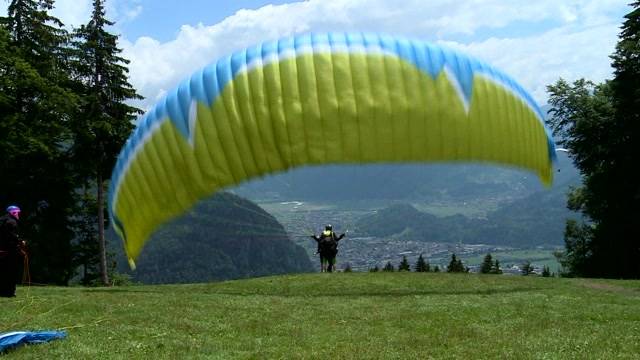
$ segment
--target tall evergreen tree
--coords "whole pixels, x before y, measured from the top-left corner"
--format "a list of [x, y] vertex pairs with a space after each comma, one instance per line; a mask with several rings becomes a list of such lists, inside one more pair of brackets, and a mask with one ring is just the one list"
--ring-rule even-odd
[[8, 16], [0, 21], [10, 33], [19, 55], [29, 62], [34, 69], [41, 75], [47, 75], [48, 79], [56, 83], [64, 82], [69, 78], [65, 72], [68, 71], [66, 57], [68, 53], [68, 33], [64, 28], [61, 21], [49, 13], [54, 7], [54, 0], [11, 0], [8, 9]]
[[490, 253], [488, 253], [485, 257], [482, 264], [481, 265], [480, 269], [480, 273], [484, 274], [488, 274], [492, 272], [491, 271], [493, 267], [493, 261], [492, 257]]
[[99, 266], [99, 244], [95, 230], [96, 224], [96, 204], [95, 197], [90, 194], [86, 186], [83, 190], [83, 194], [80, 205], [75, 226], [76, 232], [76, 237], [73, 246], [73, 257], [74, 267], [80, 269], [80, 282], [84, 285], [95, 285], [99, 279], [100, 275]]
[[457, 268], [457, 259], [455, 254], [452, 254], [452, 257], [447, 267], [447, 272], [455, 272]]
[[452, 257], [450, 262], [447, 268], [447, 272], [467, 272], [461, 260], [457, 259], [456, 255], [452, 253]]
[[500, 266], [500, 264], [498, 260], [496, 259], [494, 264], [493, 265], [491, 269], [491, 274], [502, 274], [503, 272]]
[[100, 254], [99, 265], [101, 279], [104, 285], [109, 284], [107, 264], [106, 243], [104, 234], [105, 224], [105, 187], [119, 151], [133, 129], [133, 121], [140, 110], [127, 104], [127, 101], [141, 98], [128, 81], [127, 76], [128, 70], [126, 66], [129, 62], [119, 54], [123, 51], [117, 46], [117, 36], [108, 32], [106, 28], [114, 23], [106, 19], [103, 0], [94, 0], [91, 20], [73, 33], [76, 49], [75, 65], [82, 94], [81, 109], [74, 122], [74, 143], [73, 152], [78, 171], [91, 181], [96, 190], [96, 228]]
[[418, 272], [428, 272], [430, 271], [430, 267], [429, 263], [425, 261], [421, 253], [415, 265], [415, 271]]
[[534, 269], [532, 265], [529, 261], [527, 261], [522, 265], [521, 270], [521, 272], [523, 276], [526, 276], [532, 273], [533, 273]]
[[3, 37], [4, 45], [13, 54], [0, 64], [2, 77], [1, 87], [10, 84], [9, 88], [0, 89], [3, 94], [0, 127], [0, 188], [6, 191], [0, 194], [0, 204], [17, 203], [23, 208], [22, 232], [27, 240], [31, 257], [31, 276], [34, 282], [66, 284], [73, 274], [70, 243], [73, 236], [71, 217], [75, 206], [72, 174], [69, 170], [69, 148], [71, 140], [68, 123], [76, 108], [77, 98], [69, 89], [70, 81], [66, 58], [68, 37], [59, 20], [49, 14], [54, 5], [52, 0], [12, 0], [9, 5], [7, 17], [0, 18], [0, 25], [6, 32]]
[[7, 142], [7, 136], [11, 129], [8, 125], [11, 117], [12, 106], [13, 100], [11, 94], [11, 89], [15, 88], [15, 77], [7, 75], [19, 60], [10, 45], [10, 35], [4, 26], [0, 23], [0, 75], [0, 107], [0, 150], [8, 149], [9, 144]]
[[583, 175], [583, 186], [570, 193], [568, 207], [580, 212], [587, 218], [586, 224], [568, 223], [565, 233], [565, 251], [560, 260], [569, 275], [631, 278], [640, 278], [640, 247], [636, 246], [640, 235], [640, 230], [635, 223], [640, 216], [640, 174], [637, 170], [637, 165], [640, 161], [640, 64], [640, 1], [631, 3], [633, 9], [625, 18], [616, 51], [612, 56], [615, 75], [613, 80], [597, 85], [585, 80], [579, 80], [570, 85], [562, 80], [549, 87], [552, 118], [549, 122], [555, 134], [561, 137], [561, 143], [569, 149], [574, 162]]
[[390, 261], [383, 267], [382, 271], [385, 272], [394, 272], [395, 270], [394, 266], [392, 265]]
[[410, 265], [406, 257], [406, 256], [403, 255], [403, 258], [398, 267], [398, 271], [405, 271], [410, 272]]

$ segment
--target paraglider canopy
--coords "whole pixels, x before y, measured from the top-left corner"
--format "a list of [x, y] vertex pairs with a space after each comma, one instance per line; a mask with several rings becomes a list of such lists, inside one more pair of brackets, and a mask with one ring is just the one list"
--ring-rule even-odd
[[301, 166], [333, 163], [448, 162], [488, 162], [524, 168], [537, 174], [545, 185], [552, 181], [551, 163], [555, 156], [554, 145], [544, 125], [541, 111], [528, 93], [510, 77], [485, 63], [454, 50], [429, 43], [390, 36], [356, 33], [330, 33], [300, 35], [262, 43], [231, 54], [194, 73], [141, 118], [139, 125], [122, 150], [113, 172], [109, 196], [109, 209], [114, 227], [123, 240], [131, 266], [151, 233], [162, 223], [182, 213], [200, 199], [226, 187], [260, 176]]

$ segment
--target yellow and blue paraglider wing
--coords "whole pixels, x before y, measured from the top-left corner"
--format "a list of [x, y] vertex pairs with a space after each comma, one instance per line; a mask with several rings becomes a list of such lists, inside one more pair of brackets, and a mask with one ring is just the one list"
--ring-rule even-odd
[[294, 36], [244, 49], [221, 59], [192, 75], [140, 119], [139, 125], [124, 147], [113, 172], [109, 195], [109, 208], [114, 228], [124, 240], [126, 251], [132, 265], [150, 234], [161, 224], [190, 208], [194, 203], [224, 187], [237, 184], [252, 178], [304, 165], [335, 163], [478, 161], [521, 167], [536, 173], [546, 185], [552, 181], [552, 161], [555, 155], [554, 145], [544, 125], [541, 112], [529, 94], [508, 76], [484, 63], [453, 50], [423, 42], [372, 34], [331, 33]]

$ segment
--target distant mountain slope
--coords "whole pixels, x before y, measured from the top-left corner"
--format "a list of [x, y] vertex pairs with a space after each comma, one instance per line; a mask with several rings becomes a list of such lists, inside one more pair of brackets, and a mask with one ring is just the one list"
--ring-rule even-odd
[[312, 265], [304, 249], [290, 241], [280, 223], [254, 203], [229, 193], [220, 193], [200, 203], [185, 215], [166, 225], [153, 235], [145, 247], [137, 262], [137, 270], [132, 272], [124, 267], [126, 262], [120, 249], [120, 257], [121, 271], [129, 272], [135, 280], [145, 283], [190, 283], [288, 273], [313, 271]]
[[440, 208], [459, 209], [458, 213], [463, 213], [462, 204], [471, 203], [476, 214], [482, 214], [483, 218], [468, 218], [461, 215], [442, 217], [419, 211], [411, 205], [396, 205], [385, 208], [358, 221], [358, 236], [392, 236], [403, 239], [437, 242], [451, 242], [497, 244], [513, 246], [524, 246], [548, 244], [562, 245], [566, 217], [578, 217], [566, 208], [566, 194], [570, 186], [580, 185], [580, 174], [565, 153], [561, 151], [555, 164], [554, 181], [551, 188], [545, 189], [536, 176], [528, 172], [517, 169], [486, 164], [410, 164], [398, 165], [382, 164], [366, 166], [348, 165], [336, 165], [298, 169], [251, 182], [234, 189], [235, 193], [260, 201], [319, 201], [326, 204], [332, 202], [370, 204], [372, 211], [382, 203], [394, 203], [417, 204], [421, 209], [433, 204]]
[[570, 187], [580, 184], [576, 181], [570, 181], [564, 184], [559, 184], [551, 189], [539, 191], [500, 208], [489, 214], [485, 223], [478, 229], [477, 238], [487, 243], [522, 245], [564, 244], [563, 235], [567, 218], [580, 218], [580, 215], [566, 208], [567, 202], [566, 194]]
[[489, 213], [486, 219], [471, 219], [461, 215], [439, 217], [420, 211], [408, 204], [394, 205], [362, 218], [356, 224], [357, 229], [355, 236], [393, 237], [402, 239], [435, 242], [459, 242], [467, 244], [489, 244], [515, 246], [563, 245], [563, 235], [566, 218], [576, 218], [578, 215], [566, 209], [566, 191], [568, 184], [550, 189], [537, 192], [509, 204], [495, 211]]
[[[487, 164], [436, 164], [422, 163], [420, 164], [379, 164], [362, 166], [356, 165], [333, 165], [301, 168], [285, 173], [273, 175], [246, 183], [233, 189], [234, 193], [254, 200], [309, 201], [319, 200], [326, 201], [349, 200], [401, 200], [442, 201], [468, 199], [512, 199], [523, 198], [533, 193], [544, 189], [535, 175], [518, 169]], [[564, 184], [579, 178], [579, 174], [564, 153], [559, 153], [556, 168], [554, 184]]]

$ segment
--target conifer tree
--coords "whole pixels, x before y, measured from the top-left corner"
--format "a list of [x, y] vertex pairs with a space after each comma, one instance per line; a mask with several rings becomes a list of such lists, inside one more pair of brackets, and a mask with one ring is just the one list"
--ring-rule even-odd
[[[9, 145], [4, 143], [7, 139], [2, 135], [9, 133], [9, 128], [5, 126], [9, 122], [5, 120], [11, 109], [11, 104], [12, 100], [8, 89], [15, 87], [12, 76], [0, 76], [0, 141], [4, 141], [0, 145], [0, 149], [3, 149]], [[0, 72], [1, 70], [3, 75], [8, 73], [10, 67], [13, 67], [18, 60], [15, 55], [10, 46], [10, 35], [2, 24], [0, 24]]]
[[[80, 269], [80, 283], [89, 286], [94, 286], [102, 284], [101, 274], [99, 266], [100, 253], [98, 237], [96, 230], [96, 219], [97, 205], [95, 197], [87, 186], [83, 186], [82, 194], [75, 224], [76, 238], [72, 246], [74, 268]], [[116, 265], [115, 261], [110, 261], [108, 272], [111, 276], [116, 270]]]
[[373, 266], [375, 267], [369, 269], [369, 272], [379, 272], [380, 269], [379, 269], [378, 265]]
[[398, 270], [399, 271], [405, 271], [410, 272], [410, 266], [406, 256], [403, 255], [403, 258], [399, 265]]
[[494, 264], [493, 265], [491, 269], [491, 274], [502, 274], [503, 272], [500, 266], [500, 264], [498, 260], [496, 259]]
[[436, 273], [440, 272], [440, 268], [437, 264], [434, 268], [434, 272]]
[[457, 259], [455, 254], [452, 254], [452, 257], [447, 268], [447, 272], [455, 272], [457, 268]]
[[105, 187], [119, 151], [133, 129], [133, 121], [140, 110], [127, 104], [129, 101], [141, 98], [128, 81], [127, 76], [128, 70], [126, 66], [130, 61], [120, 56], [121, 50], [117, 45], [118, 36], [111, 34], [106, 29], [114, 23], [106, 19], [103, 0], [94, 0], [91, 20], [73, 33], [77, 50], [74, 64], [82, 92], [81, 111], [75, 119], [74, 127], [74, 159], [80, 173], [85, 177], [96, 190], [96, 228], [99, 245], [99, 266], [102, 284], [109, 285], [107, 264], [106, 243], [104, 234], [105, 222]]
[[542, 277], [550, 277], [551, 275], [551, 273], [549, 267], [545, 265], [544, 267], [543, 265]]
[[532, 273], [534, 269], [530, 262], [528, 261], [527, 261], [522, 265], [521, 272], [523, 276], [526, 276]]
[[0, 25], [4, 30], [4, 46], [12, 55], [0, 63], [1, 87], [10, 84], [10, 88], [0, 89], [3, 94], [0, 131], [0, 175], [0, 188], [5, 190], [0, 196], [0, 203], [18, 203], [23, 210], [22, 235], [27, 239], [31, 260], [31, 278], [35, 282], [65, 285], [73, 274], [71, 243], [73, 233], [71, 216], [76, 205], [72, 172], [69, 167], [69, 146], [71, 139], [68, 123], [77, 106], [77, 97], [70, 89], [70, 73], [66, 56], [68, 52], [68, 35], [60, 21], [48, 13], [53, 7], [53, 0], [14, 0], [9, 3], [7, 17], [0, 18]]
[[394, 266], [392, 265], [390, 261], [389, 260], [382, 270], [384, 272], [394, 272], [395, 270]]
[[447, 268], [447, 272], [467, 272], [462, 262], [462, 261], [457, 259], [455, 254], [452, 254], [452, 257], [450, 262]]
[[68, 76], [65, 72], [69, 70], [66, 59], [68, 48], [69, 35], [60, 20], [49, 13], [54, 7], [54, 0], [12, 0], [8, 7], [8, 16], [0, 20], [9, 32], [19, 54], [24, 59], [42, 76], [46, 76], [54, 85], [68, 80]]
[[430, 271], [430, 267], [429, 263], [425, 261], [421, 253], [419, 257], [420, 258], [418, 258], [414, 268], [416, 272], [428, 272]]
[[488, 253], [485, 257], [482, 264], [481, 265], [480, 269], [480, 273], [484, 274], [488, 274], [492, 272], [491, 271], [493, 267], [493, 261], [492, 257], [490, 253]]

